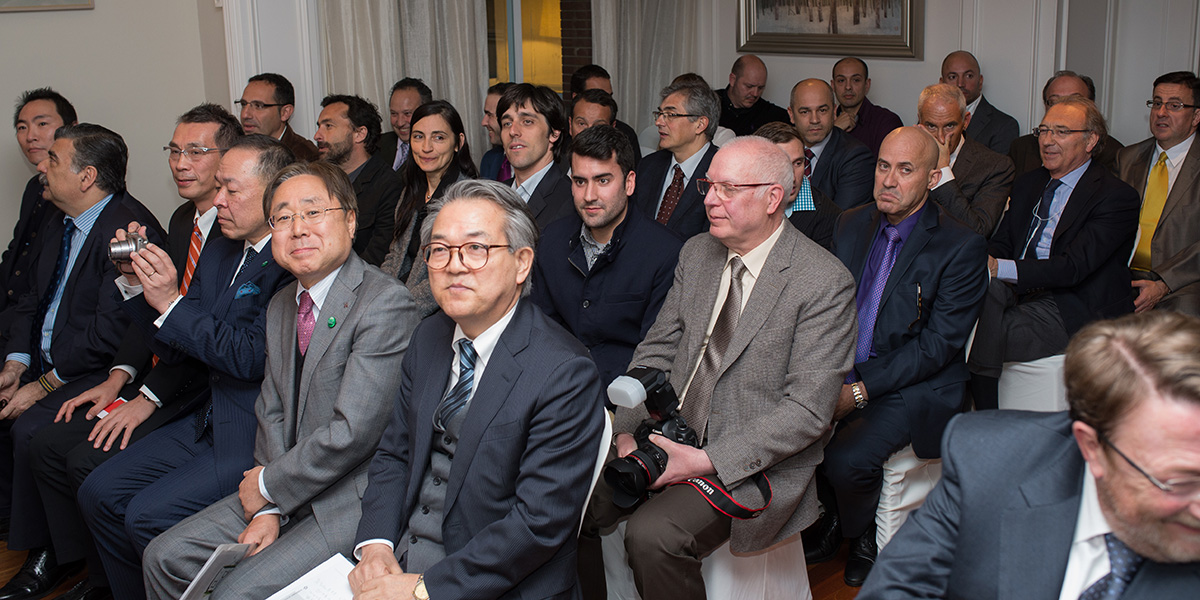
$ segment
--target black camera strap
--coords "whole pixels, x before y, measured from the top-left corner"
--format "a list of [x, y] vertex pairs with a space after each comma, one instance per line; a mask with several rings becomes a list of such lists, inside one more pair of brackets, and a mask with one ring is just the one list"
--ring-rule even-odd
[[763, 497], [764, 503], [761, 508], [749, 508], [737, 502], [719, 479], [714, 476], [706, 476], [690, 478], [670, 485], [689, 485], [698, 491], [714, 509], [734, 519], [744, 520], [756, 518], [769, 507], [772, 497], [772, 489], [768, 479], [764, 473], [758, 472], [751, 476], [751, 480], [755, 483]]

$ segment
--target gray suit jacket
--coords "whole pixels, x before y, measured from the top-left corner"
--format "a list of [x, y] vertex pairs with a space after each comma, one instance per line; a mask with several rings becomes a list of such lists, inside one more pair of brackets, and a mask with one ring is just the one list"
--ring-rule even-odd
[[994, 152], [978, 142], [966, 137], [952, 169], [954, 179], [939, 186], [930, 192], [930, 198], [943, 207], [951, 216], [986, 238], [991, 236], [1000, 220], [1007, 202], [1014, 177], [1013, 161], [1008, 157]]
[[417, 321], [414, 303], [403, 285], [351, 254], [336, 278], [324, 302], [300, 372], [296, 372], [297, 339], [296, 320], [296, 282], [274, 296], [267, 313], [267, 355], [266, 376], [255, 408], [258, 424], [254, 455], [256, 464], [265, 465], [262, 479], [275, 504], [288, 516], [309, 506], [329, 545], [351, 552], [360, 512], [361, 498], [367, 483], [367, 465], [381, 437], [391, 408], [389, 401], [400, 389], [400, 364]]
[[[1200, 317], [1200, 262], [1200, 144], [1194, 141], [1185, 158], [1176, 179], [1169, 193], [1151, 242], [1151, 257], [1152, 269], [1172, 291], [1160, 302], [1159, 307], [1172, 309]], [[1154, 155], [1156, 142], [1153, 137], [1123, 149], [1117, 154], [1117, 170], [1121, 179], [1137, 190], [1139, 196], [1143, 198], [1150, 168], [1157, 159]]]
[[968, 125], [966, 132], [967, 136], [981, 143], [995, 152], [1007, 155], [1013, 142], [1019, 135], [1019, 125], [1013, 117], [1001, 111], [989, 103], [985, 97], [981, 97], [980, 102]]
[[[1032, 413], [1012, 411], [985, 411], [961, 415], [950, 422], [943, 439], [943, 474], [937, 487], [881, 553], [858, 598], [862, 600], [905, 598], [942, 598], [1054, 600], [1059, 597], [1077, 521], [1085, 464], [1070, 431], [1071, 421], [1067, 413]], [[1168, 565], [1146, 561], [1121, 598], [1192, 598], [1200, 588], [1200, 563]]]
[[[770, 253], [743, 310], [716, 381], [708, 425], [708, 442], [704, 447], [721, 480], [744, 506], [760, 506], [763, 500], [753, 482], [743, 485], [752, 474], [765, 471], [775, 493], [770, 507], [757, 518], [732, 522], [731, 547], [736, 552], [758, 551], [795, 534], [813, 522], [818, 514], [813, 473], [823, 458], [823, 436], [827, 430], [845, 375], [853, 365], [856, 324], [853, 277], [837, 259], [785, 222], [780, 237]], [[707, 232], [690, 238], [681, 251], [673, 285], [653, 326], [635, 353], [631, 363], [665, 370], [677, 389], [682, 387], [698, 363], [728, 252], [726, 247]], [[647, 415], [644, 407], [617, 410], [614, 432], [632, 432]]]

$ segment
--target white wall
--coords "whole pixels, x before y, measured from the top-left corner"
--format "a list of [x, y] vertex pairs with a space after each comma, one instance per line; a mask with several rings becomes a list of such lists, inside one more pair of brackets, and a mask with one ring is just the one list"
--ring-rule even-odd
[[[170, 140], [177, 116], [206, 99], [200, 46], [197, 2], [129, 0], [102, 0], [90, 11], [7, 13], [0, 17], [0, 56], [4, 56], [4, 75], [0, 80], [0, 104], [7, 119], [11, 105], [23, 90], [49, 85], [70, 98], [82, 121], [97, 122], [121, 134], [131, 150], [127, 181], [131, 192], [153, 211], [164, 224], [180, 201], [161, 148]], [[6, 244], [19, 208], [20, 194], [33, 171], [12, 136], [0, 145], [0, 244]]]

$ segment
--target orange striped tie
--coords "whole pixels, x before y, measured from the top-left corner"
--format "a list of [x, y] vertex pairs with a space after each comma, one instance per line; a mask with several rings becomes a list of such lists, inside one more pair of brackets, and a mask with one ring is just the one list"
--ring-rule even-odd
[[[180, 287], [180, 296], [186, 296], [190, 282], [194, 273], [203, 242], [203, 237], [198, 224], [198, 216], [194, 220], [194, 225], [190, 240], [189, 252], [182, 281]], [[159, 357], [155, 354], [152, 359], [152, 367], [157, 365], [159, 361]]]

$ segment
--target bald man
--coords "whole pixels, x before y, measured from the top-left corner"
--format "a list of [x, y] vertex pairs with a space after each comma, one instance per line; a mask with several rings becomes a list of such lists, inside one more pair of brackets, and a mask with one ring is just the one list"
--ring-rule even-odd
[[940, 83], [947, 83], [960, 87], [967, 101], [967, 111], [971, 117], [971, 122], [966, 131], [967, 136], [983, 144], [997, 153], [1008, 154], [1012, 142], [1019, 136], [1019, 125], [1014, 118], [991, 105], [982, 95], [983, 78], [978, 61], [971, 53], [959, 50], [948, 54], [942, 63]]
[[835, 429], [817, 476], [831, 485], [818, 487], [834, 497], [822, 497], [826, 513], [805, 535], [806, 558], [810, 564], [833, 558], [843, 537], [853, 539], [844, 575], [845, 584], [856, 587], [863, 583], [876, 557], [875, 515], [882, 483], [882, 466], [889, 456], [910, 444], [920, 458], [940, 458], [940, 437], [947, 423], [963, 407], [969, 377], [963, 352], [987, 288], [985, 240], [933, 202], [928, 202], [929, 191], [940, 179], [938, 142], [920, 127], [901, 127], [883, 140], [874, 177], [874, 203], [842, 213], [835, 228], [833, 251], [856, 279], [858, 332], [854, 365], [842, 386], [834, 415]]
[[[1068, 70], [1059, 70], [1047, 81], [1042, 92], [1043, 103], [1046, 110], [1060, 98], [1074, 95], [1096, 102], [1095, 85], [1091, 77]], [[1037, 136], [1031, 133], [1017, 138], [1010, 147], [1009, 156], [1014, 164], [1016, 177], [1043, 166]], [[1106, 133], [1101, 151], [1095, 159], [1114, 176], [1118, 175], [1116, 161], [1118, 151], [1124, 147], [1122, 143]]]
[[788, 121], [787, 110], [761, 98], [767, 82], [768, 74], [764, 62], [755, 55], [743, 55], [736, 60], [731, 70], [728, 86], [722, 90], [716, 90], [721, 104], [721, 117], [718, 125], [729, 129], [739, 136], [750, 135], [764, 124], [776, 121]]
[[812, 185], [834, 201], [840, 209], [844, 210], [870, 202], [874, 156], [864, 144], [834, 125], [836, 104], [833, 90], [827, 82], [819, 79], [805, 79], [792, 88], [788, 114], [804, 144], [804, 155], [809, 162], [804, 174], [809, 177]]

